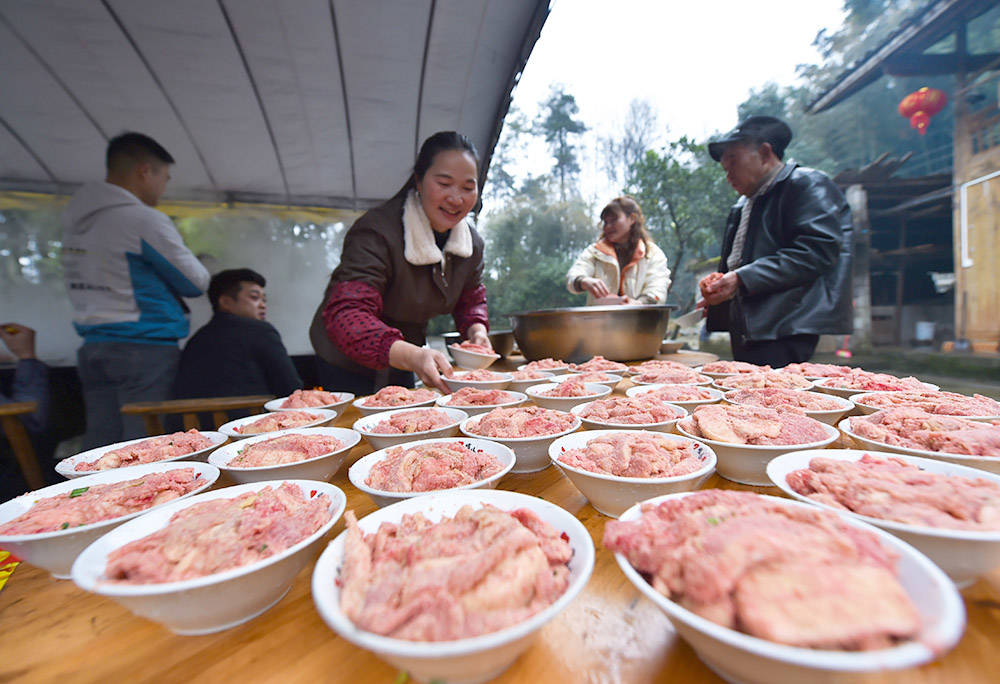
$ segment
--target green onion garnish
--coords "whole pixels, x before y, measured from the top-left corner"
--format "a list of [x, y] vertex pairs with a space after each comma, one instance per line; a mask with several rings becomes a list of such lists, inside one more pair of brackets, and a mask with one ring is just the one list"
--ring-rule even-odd
[[80, 487], [82, 488], [73, 489], [70, 494], [68, 498], [74, 498], [80, 496], [90, 489], [88, 487]]

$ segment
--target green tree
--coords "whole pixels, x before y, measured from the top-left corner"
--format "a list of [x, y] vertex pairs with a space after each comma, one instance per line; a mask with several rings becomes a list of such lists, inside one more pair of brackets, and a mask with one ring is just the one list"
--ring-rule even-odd
[[708, 154], [707, 147], [683, 137], [666, 145], [661, 151], [649, 150], [630, 170], [627, 188], [643, 209], [651, 235], [665, 253], [672, 271], [671, 298], [686, 310], [694, 305], [696, 298], [694, 274], [687, 268], [691, 260], [700, 260], [717, 255], [726, 217], [737, 196], [727, 183], [723, 170]]
[[620, 135], [612, 135], [601, 139], [600, 146], [603, 153], [603, 166], [612, 182], [618, 185], [623, 185], [627, 179], [630, 169], [639, 163], [648, 150], [653, 148], [659, 142], [659, 130], [657, 113], [652, 103], [648, 100], [634, 99], [630, 103]]
[[579, 110], [574, 96], [566, 92], [563, 85], [554, 85], [550, 90], [549, 96], [542, 104], [542, 111], [535, 123], [536, 130], [543, 135], [554, 159], [553, 172], [558, 180], [561, 201], [566, 204], [568, 197], [567, 190], [570, 183], [577, 178], [580, 170], [575, 140], [588, 129], [583, 122], [575, 118]]

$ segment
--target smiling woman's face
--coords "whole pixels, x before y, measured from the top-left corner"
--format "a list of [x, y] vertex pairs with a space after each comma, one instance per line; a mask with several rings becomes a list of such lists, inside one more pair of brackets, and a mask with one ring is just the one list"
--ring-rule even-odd
[[433, 229], [438, 232], [445, 232], [451, 229], [469, 213], [478, 199], [478, 184], [476, 159], [465, 150], [453, 149], [438, 153], [423, 177], [416, 182], [416, 188], [423, 208]]

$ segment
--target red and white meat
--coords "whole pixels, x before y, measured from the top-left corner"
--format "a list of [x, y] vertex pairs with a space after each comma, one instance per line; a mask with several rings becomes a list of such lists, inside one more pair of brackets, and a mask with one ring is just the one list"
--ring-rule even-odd
[[559, 461], [567, 465], [593, 472], [622, 477], [643, 478], [663, 478], [684, 475], [700, 470], [705, 465], [696, 452], [694, 443], [689, 440], [678, 440], [670, 439], [659, 433], [636, 431], [624, 431], [602, 436], [589, 440], [585, 447], [567, 450], [558, 457]]
[[107, 452], [93, 462], [80, 462], [75, 465], [74, 471], [99, 471], [153, 462], [182, 456], [211, 447], [213, 442], [196, 430], [192, 429], [151, 438]]
[[482, 451], [475, 451], [458, 442], [440, 442], [406, 447], [396, 447], [389, 450], [386, 457], [372, 467], [364, 483], [375, 489], [396, 492], [422, 492], [453, 488], [474, 483], [494, 475], [503, 468], [497, 457]]

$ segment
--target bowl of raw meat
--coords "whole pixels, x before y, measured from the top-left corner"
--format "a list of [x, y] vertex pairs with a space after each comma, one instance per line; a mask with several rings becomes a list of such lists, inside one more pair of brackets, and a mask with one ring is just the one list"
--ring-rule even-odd
[[953, 416], [931, 414], [913, 406], [879, 410], [873, 414], [844, 418], [837, 427], [860, 447], [940, 460], [1000, 474], [1000, 425]]
[[889, 374], [868, 372], [860, 369], [851, 369], [851, 373], [847, 375], [828, 377], [815, 381], [815, 389], [822, 392], [846, 398], [858, 393], [871, 392], [904, 391], [933, 391], [940, 390], [939, 386], [921, 381], [914, 377], [900, 378]]
[[689, 412], [694, 410], [697, 406], [721, 402], [724, 393], [719, 390], [709, 387], [693, 385], [650, 384], [631, 387], [624, 393], [629, 397], [637, 397], [648, 394], [656, 398], [683, 408]]
[[531, 405], [511, 408], [501, 408], [463, 421], [459, 427], [462, 433], [472, 438], [483, 438], [498, 442], [512, 449], [516, 456], [516, 463], [512, 469], [513, 473], [526, 473], [539, 471], [549, 467], [548, 446], [557, 438], [577, 430], [581, 423], [580, 419], [568, 413]]
[[672, 404], [654, 396], [638, 395], [640, 396], [614, 396], [579, 404], [571, 409], [571, 413], [579, 418], [588, 429], [641, 429], [667, 433], [673, 431], [678, 420], [688, 415], [688, 411], [680, 406]]
[[468, 341], [448, 344], [448, 350], [457, 366], [461, 368], [472, 370], [486, 369], [502, 356], [489, 348], [481, 346]]
[[156, 621], [178, 634], [191, 635], [213, 633], [241, 624], [266, 611], [286, 594], [299, 571], [306, 565], [344, 510], [346, 498], [337, 486], [311, 480], [278, 480], [227, 487], [169, 504], [126, 523], [99, 538], [79, 555], [72, 567], [72, 579], [81, 589], [114, 599], [139, 616]]
[[883, 452], [838, 449], [794, 452], [776, 458], [768, 466], [768, 475], [776, 485], [791, 496], [861, 520], [884, 530], [910, 544], [926, 555], [960, 587], [968, 586], [978, 577], [1000, 566], [1000, 476], [946, 462]]
[[333, 427], [290, 429], [277, 434], [266, 433], [228, 444], [212, 453], [208, 461], [217, 467], [237, 483], [246, 483], [278, 479], [295, 479], [327, 481], [337, 472], [350, 450], [360, 442], [361, 435], [352, 429]]
[[556, 374], [564, 374], [569, 372], [569, 363], [560, 359], [548, 358], [537, 359], [517, 366], [517, 371], [528, 371], [533, 370], [549, 372]]
[[511, 380], [508, 389], [514, 391], [523, 392], [527, 387], [548, 382], [552, 382], [554, 377], [565, 377], [562, 375], [556, 376], [552, 371], [528, 370], [511, 371]]
[[[514, 348], [514, 338], [513, 331], [509, 329], [489, 330], [488, 335], [493, 351], [503, 357], [509, 356], [512, 352]], [[463, 339], [459, 332], [449, 332], [441, 334], [446, 345], [450, 347], [454, 343], [460, 343]]]
[[432, 405], [441, 395], [439, 391], [422, 388], [413, 389], [392, 385], [382, 388], [372, 395], [356, 399], [352, 404], [365, 416], [376, 414], [381, 412], [405, 408], [412, 408]]
[[838, 396], [817, 392], [803, 392], [799, 390], [779, 388], [729, 390], [723, 397], [728, 404], [739, 404], [772, 408], [786, 407], [802, 411], [809, 417], [829, 425], [835, 425], [849, 412], [854, 409], [854, 403], [850, 400]]
[[798, 412], [754, 406], [716, 404], [699, 407], [688, 417], [677, 422], [676, 428], [681, 435], [704, 442], [714, 450], [718, 459], [716, 469], [722, 477], [738, 483], [759, 486], [774, 486], [766, 473], [767, 462], [783, 453], [805, 449], [821, 448], [835, 441], [840, 434], [837, 428], [808, 417]]
[[526, 389], [526, 393], [533, 403], [544, 408], [565, 411], [571, 410], [574, 406], [599, 399], [612, 393], [612, 388], [607, 385], [594, 382], [577, 382], [569, 381], [546, 383], [532, 386]]
[[319, 389], [311, 390], [297, 390], [287, 397], [270, 400], [264, 404], [264, 408], [269, 411], [306, 410], [314, 408], [328, 409], [335, 412], [335, 418], [341, 415], [349, 403], [355, 399], [355, 394], [347, 392], [330, 392]]
[[510, 448], [494, 441], [463, 437], [421, 440], [373, 452], [354, 463], [347, 473], [352, 484], [369, 495], [378, 507], [384, 507], [402, 500], [444, 490], [495, 488], [497, 484], [514, 466], [516, 456]]
[[181, 460], [206, 462], [209, 452], [228, 441], [228, 437], [221, 432], [188, 430], [165, 435], [135, 439], [95, 448], [64, 459], [55, 466], [56, 472], [67, 478], [78, 478], [100, 471], [129, 467], [150, 463], [161, 463]]
[[[311, 592], [319, 615], [336, 634], [421, 681], [486, 682], [506, 670], [532, 643], [539, 629], [563, 611], [587, 583], [594, 564], [594, 546], [588, 531], [571, 513], [542, 499], [508, 491], [481, 489], [435, 493], [409, 499], [376, 511], [355, 522], [353, 512], [345, 516], [348, 529], [331, 542], [314, 567]], [[421, 605], [382, 606], [380, 585], [385, 581], [417, 588], [424, 582], [433, 582], [435, 600]], [[401, 547], [409, 562], [402, 568], [371, 546], [379, 530], [387, 542]], [[393, 621], [389, 611], [417, 612], [415, 620]], [[431, 524], [416, 534], [397, 537], [395, 530], [407, 531], [424, 520]], [[442, 576], [465, 577], [468, 589], [452, 581], [442, 587]], [[419, 602], [426, 592], [406, 592]], [[464, 610], [448, 610], [463, 603], [470, 607]], [[469, 549], [479, 549], [471, 558]]]
[[663, 496], [638, 504], [605, 525], [603, 545], [614, 553], [620, 569], [636, 588], [663, 610], [677, 631], [709, 668], [729, 682], [752, 684], [786, 684], [851, 681], [860, 674], [916, 667], [940, 657], [958, 642], [965, 628], [965, 612], [961, 597], [948, 577], [919, 551], [886, 532], [858, 520], [836, 515], [809, 504], [747, 492], [707, 490]]
[[622, 375], [605, 371], [587, 371], [583, 372], [573, 371], [569, 374], [556, 376], [546, 382], [558, 383], [567, 382], [572, 382], [595, 383], [606, 385], [613, 390], [622, 379]]
[[261, 415], [253, 415], [227, 422], [219, 427], [219, 431], [228, 436], [235, 439], [243, 439], [254, 435], [277, 432], [292, 429], [321, 426], [335, 419], [337, 415], [336, 411], [324, 409], [309, 409], [307, 410], [286, 410], [266, 413]]
[[814, 381], [808, 380], [805, 376], [780, 370], [754, 373], [740, 373], [726, 376], [714, 381], [713, 385], [722, 391], [778, 388], [803, 391], [811, 389], [814, 385]]
[[521, 392], [502, 390], [489, 390], [467, 387], [450, 394], [439, 397], [436, 402], [436, 406], [455, 408], [462, 410], [470, 416], [479, 415], [499, 407], [510, 407], [522, 404], [527, 401], [527, 395]]
[[773, 370], [770, 365], [760, 365], [739, 361], [729, 361], [721, 360], [698, 366], [693, 369], [698, 372], [708, 376], [715, 380], [727, 377], [733, 375], [765, 372]]
[[455, 408], [427, 407], [429, 408], [399, 409], [362, 417], [353, 424], [353, 429], [358, 432], [376, 449], [383, 449], [416, 440], [457, 436], [459, 424], [469, 416], [465, 411]]
[[885, 409], [905, 406], [918, 408], [932, 414], [954, 416], [979, 421], [991, 421], [1000, 420], [1000, 402], [982, 395], [969, 396], [951, 392], [939, 391], [905, 391], [901, 392], [883, 392], [863, 393], [852, 395], [850, 399], [861, 413], [867, 415]]
[[73, 560], [91, 543], [117, 525], [171, 501], [191, 496], [207, 489], [218, 479], [219, 469], [207, 463], [174, 461], [169, 463], [153, 463], [100, 472], [26, 493], [0, 504], [0, 546], [31, 564], [46, 570], [58, 579], [68, 579]]
[[715, 470], [716, 456], [710, 447], [697, 441], [675, 435], [639, 430], [590, 430], [567, 435], [554, 441], [547, 450], [552, 461], [600, 513], [616, 518], [637, 502], [665, 494], [697, 489]]
[[450, 376], [442, 375], [442, 380], [451, 391], [455, 392], [464, 387], [470, 387], [480, 389], [493, 389], [502, 390], [508, 387], [512, 378], [510, 373], [502, 372], [496, 372], [485, 369], [455, 372]]

